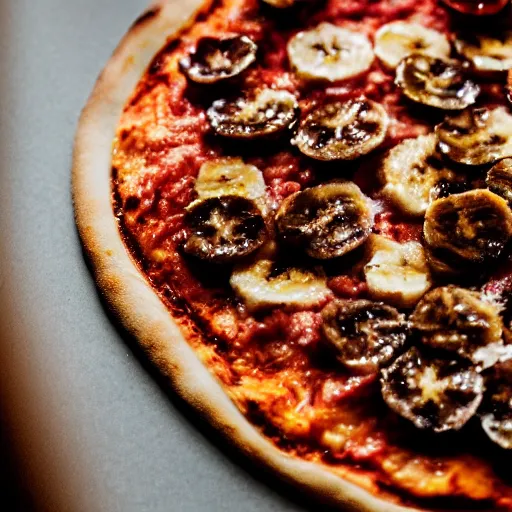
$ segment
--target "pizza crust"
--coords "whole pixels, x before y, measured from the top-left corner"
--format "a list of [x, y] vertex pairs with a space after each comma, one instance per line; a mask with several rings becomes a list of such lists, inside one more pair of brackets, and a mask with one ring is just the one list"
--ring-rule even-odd
[[99, 78], [80, 119], [74, 146], [72, 187], [77, 227], [97, 284], [108, 304], [118, 317], [126, 330], [134, 337], [174, 391], [203, 416], [230, 442], [253, 461], [266, 467], [316, 500], [342, 509], [363, 512], [411, 512], [419, 509], [396, 505], [375, 496], [338, 476], [320, 464], [301, 460], [281, 451], [250, 424], [228, 397], [217, 380], [198, 359], [164, 305], [139, 270], [124, 244], [112, 209], [111, 180], [111, 158], [112, 144], [123, 107], [154, 56], [167, 41], [191, 24], [198, 13], [208, 9], [212, 1], [198, 0], [158, 0], [132, 26], [116, 50]]

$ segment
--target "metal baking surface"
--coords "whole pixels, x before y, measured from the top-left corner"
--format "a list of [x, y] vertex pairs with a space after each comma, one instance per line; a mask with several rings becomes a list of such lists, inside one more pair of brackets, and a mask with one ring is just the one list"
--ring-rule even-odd
[[83, 259], [74, 223], [70, 193], [70, 174], [72, 143], [78, 117], [98, 74], [118, 41], [145, 6], [145, 0], [0, 0], [0, 56], [3, 67], [0, 77], [0, 210], [0, 399], [3, 425], [20, 463], [20, 469], [30, 496], [25, 498], [38, 510], [95, 512], [196, 511], [295, 511], [304, 509], [253, 476], [263, 473], [224, 453], [226, 447], [180, 403], [166, 392], [109, 319], [98, 298], [94, 284]]

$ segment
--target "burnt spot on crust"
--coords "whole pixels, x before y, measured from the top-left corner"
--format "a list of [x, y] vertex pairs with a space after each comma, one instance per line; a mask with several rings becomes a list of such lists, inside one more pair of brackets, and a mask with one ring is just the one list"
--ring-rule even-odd
[[131, 28], [133, 29], [139, 26], [144, 24], [148, 21], [153, 19], [154, 18], [159, 14], [161, 10], [161, 6], [154, 6], [146, 11], [135, 20]]

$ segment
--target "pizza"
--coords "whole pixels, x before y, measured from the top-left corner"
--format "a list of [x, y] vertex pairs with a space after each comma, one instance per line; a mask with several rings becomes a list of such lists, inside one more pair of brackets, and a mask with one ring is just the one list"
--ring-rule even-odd
[[77, 224], [96, 281], [106, 301], [170, 386], [247, 456], [319, 502], [357, 510], [512, 510], [511, 464], [512, 434], [512, 120], [507, 73], [512, 66], [512, 17], [508, 1], [368, 0], [159, 0], [132, 26], [100, 77], [80, 120], [74, 155], [73, 188]]

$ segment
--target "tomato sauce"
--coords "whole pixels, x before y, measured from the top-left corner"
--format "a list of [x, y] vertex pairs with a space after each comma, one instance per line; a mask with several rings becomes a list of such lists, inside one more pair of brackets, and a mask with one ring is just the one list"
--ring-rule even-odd
[[[439, 448], [424, 451], [421, 432], [412, 433], [384, 405], [379, 394], [377, 376], [356, 377], [343, 370], [322, 340], [320, 310], [323, 305], [303, 311], [281, 310], [251, 314], [234, 295], [228, 284], [230, 269], [219, 268], [214, 272], [185, 258], [180, 249], [184, 239], [184, 210], [196, 197], [193, 184], [202, 164], [216, 157], [235, 155], [258, 167], [264, 175], [270, 211], [275, 211], [286, 197], [304, 188], [334, 178], [352, 179], [377, 204], [374, 231], [400, 242], [421, 240], [422, 222], [404, 218], [381, 197], [377, 169], [384, 152], [406, 138], [432, 131], [440, 116], [413, 106], [401, 95], [394, 84], [394, 74], [375, 61], [370, 71], [359, 78], [319, 87], [305, 84], [289, 69], [285, 43], [298, 31], [326, 20], [373, 37], [379, 26], [397, 19], [416, 21], [451, 35], [455, 29], [448, 10], [436, 0], [326, 0], [321, 8], [313, 4], [290, 15], [270, 16], [257, 0], [233, 0], [215, 3], [215, 8], [158, 54], [126, 106], [119, 125], [113, 153], [114, 202], [122, 230], [147, 277], [181, 323], [199, 357], [223, 383], [228, 394], [246, 416], [282, 448], [305, 459], [326, 463], [333, 471], [372, 491], [405, 504], [433, 504], [444, 496], [473, 500], [483, 505], [512, 509], [512, 491], [501, 475], [502, 468], [462, 432], [454, 443], [439, 441]], [[302, 113], [306, 113], [326, 97], [342, 99], [364, 95], [384, 105], [392, 120], [387, 138], [382, 149], [356, 163], [322, 164], [307, 159], [286, 142], [250, 147], [228, 144], [213, 137], [205, 113], [212, 100], [265, 86], [288, 90], [298, 95]], [[233, 86], [207, 88], [189, 85], [178, 69], [178, 62], [203, 35], [246, 34], [259, 45], [259, 60]], [[351, 263], [328, 270], [328, 285], [334, 298], [367, 298], [367, 288], [359, 268]], [[497, 104], [505, 101], [502, 90], [496, 85], [490, 94]]]

